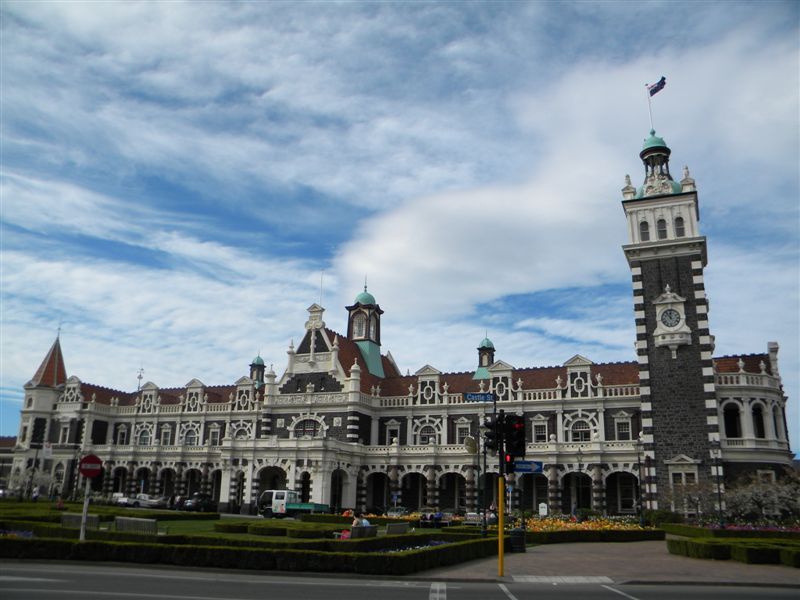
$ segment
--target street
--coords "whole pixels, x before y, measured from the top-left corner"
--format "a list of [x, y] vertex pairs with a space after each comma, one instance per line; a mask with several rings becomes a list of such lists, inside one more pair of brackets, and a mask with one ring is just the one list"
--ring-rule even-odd
[[688, 599], [763, 600], [797, 598], [798, 587], [733, 586], [717, 585], [641, 585], [615, 584], [605, 577], [581, 578], [586, 583], [560, 583], [553, 580], [545, 581], [529, 577], [507, 578], [501, 582], [475, 581], [432, 581], [417, 579], [384, 579], [298, 574], [261, 574], [249, 571], [219, 571], [79, 563], [2, 561], [0, 572], [0, 595], [6, 600], [52, 600], [77, 598], [167, 600], [253, 600], [258, 599], [301, 600], [311, 598], [330, 600], [350, 600], [363, 597], [378, 597], [382, 600], [543, 600], [557, 599], [640, 600], [684, 600]]

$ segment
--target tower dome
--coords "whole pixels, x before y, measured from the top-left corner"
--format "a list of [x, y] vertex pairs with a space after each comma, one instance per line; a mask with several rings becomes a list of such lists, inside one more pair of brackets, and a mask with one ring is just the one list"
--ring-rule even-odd
[[364, 291], [359, 294], [355, 299], [355, 304], [370, 305], [375, 305], [376, 303], [374, 296], [367, 291], [367, 287], [365, 283]]
[[494, 344], [491, 341], [488, 337], [485, 337], [480, 343], [478, 349], [489, 349], [494, 350], [495, 348]]
[[669, 159], [671, 151], [662, 137], [656, 135], [655, 129], [651, 129], [648, 137], [644, 139], [640, 155], [645, 167], [645, 179], [643, 185], [637, 190], [636, 198], [678, 193], [682, 191], [681, 185], [673, 180], [669, 171]]

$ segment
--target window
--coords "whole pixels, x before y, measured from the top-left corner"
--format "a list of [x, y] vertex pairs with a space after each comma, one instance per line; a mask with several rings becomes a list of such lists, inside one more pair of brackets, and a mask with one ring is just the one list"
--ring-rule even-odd
[[25, 442], [27, 438], [28, 431], [28, 427], [24, 426], [21, 433], [20, 440], [21, 442]]
[[33, 403], [33, 401], [32, 397], [28, 397], [26, 401], [26, 408], [31, 408]]
[[766, 437], [764, 420], [763, 413], [763, 409], [761, 405], [757, 404], [752, 407], [752, 412], [753, 428], [756, 438], [760, 438], [762, 439]]
[[399, 427], [388, 427], [386, 431], [386, 445], [391, 445], [396, 438], [399, 442]]
[[144, 430], [139, 433], [138, 442], [138, 446], [149, 446], [151, 438], [150, 435], [150, 431]]
[[666, 220], [660, 218], [657, 222], [657, 233], [658, 239], [662, 240], [667, 238], [667, 225]]
[[160, 441], [161, 445], [171, 445], [171, 430], [168, 426], [161, 430], [161, 439]]
[[465, 438], [470, 435], [470, 427], [467, 423], [466, 425], [457, 425], [457, 432], [456, 437], [457, 439], [457, 443], [463, 445]]
[[533, 425], [533, 438], [534, 442], [548, 442], [547, 423], [538, 423]]
[[295, 437], [316, 437], [318, 432], [319, 424], [315, 419], [306, 419], [301, 421], [295, 426], [294, 431]]
[[375, 315], [373, 315], [370, 320], [370, 339], [377, 341], [377, 319]]
[[757, 470], [757, 476], [759, 481], [763, 484], [769, 485], [770, 484], [774, 484], [776, 480], [775, 473], [773, 470], [768, 470]]
[[574, 442], [586, 442], [590, 441], [591, 432], [591, 428], [588, 422], [581, 420], [576, 422], [572, 425], [571, 432], [571, 440]]
[[630, 421], [626, 419], [627, 420], [617, 420], [615, 424], [616, 426], [616, 439], [620, 441], [625, 441], [631, 439], [631, 428]]
[[434, 444], [438, 443], [438, 436], [436, 431], [434, 427], [429, 425], [421, 427], [419, 434], [419, 444], [422, 445]]
[[69, 425], [65, 425], [61, 427], [60, 433], [60, 437], [59, 439], [61, 444], [65, 444], [69, 443], [69, 432], [70, 430]]
[[649, 241], [650, 238], [649, 233], [649, 225], [646, 221], [642, 221], [639, 226], [640, 232], [640, 241]]
[[209, 445], [214, 446], [218, 446], [220, 438], [220, 431], [217, 427], [209, 431]]
[[684, 219], [680, 216], [675, 218], [674, 224], [676, 237], [685, 237], [685, 232]]
[[740, 409], [736, 404], [727, 404], [723, 410], [723, 419], [726, 438], [738, 438], [742, 437], [741, 432]]
[[117, 445], [127, 445], [128, 441], [128, 432], [126, 428], [123, 427], [118, 430], [117, 435]]
[[197, 445], [198, 441], [198, 436], [196, 430], [188, 430], [185, 435], [184, 440], [184, 444], [189, 446], [193, 446]]
[[353, 338], [362, 338], [366, 337], [366, 317], [363, 313], [359, 313], [354, 316], [353, 321]]

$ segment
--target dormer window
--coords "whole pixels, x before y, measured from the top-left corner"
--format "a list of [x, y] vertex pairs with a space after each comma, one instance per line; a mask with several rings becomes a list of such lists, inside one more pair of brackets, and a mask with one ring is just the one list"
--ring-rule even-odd
[[657, 235], [659, 240], [667, 239], [667, 225], [666, 220], [660, 218], [657, 222]]
[[675, 218], [674, 224], [676, 237], [685, 237], [685, 230], [684, 219], [680, 216]]
[[640, 232], [640, 241], [649, 241], [650, 237], [649, 232], [649, 225], [647, 221], [641, 221], [639, 226]]
[[591, 427], [589, 423], [580, 419], [572, 425], [571, 432], [571, 440], [574, 442], [586, 442], [590, 441], [591, 431]]

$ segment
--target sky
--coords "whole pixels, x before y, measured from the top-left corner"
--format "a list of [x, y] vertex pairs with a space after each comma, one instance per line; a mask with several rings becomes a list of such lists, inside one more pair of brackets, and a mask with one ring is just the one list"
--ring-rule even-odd
[[162, 387], [180, 387], [196, 377], [209, 386], [234, 383], [258, 353], [281, 374], [290, 342], [302, 338], [309, 305], [320, 301], [328, 328], [346, 333], [346, 307], [366, 284], [382, 308], [382, 342], [405, 374], [429, 364], [444, 372], [475, 370], [478, 344], [488, 333], [501, 360], [517, 367], [561, 365], [576, 353], [598, 362], [635, 360], [631, 277], [621, 246], [628, 242], [621, 193], [626, 173], [640, 186], [645, 174], [638, 154], [650, 128], [645, 84], [666, 76], [667, 86], [652, 99], [653, 125], [671, 148], [673, 174], [687, 166], [698, 184], [701, 232], [709, 239], [705, 283], [717, 356], [767, 352], [767, 341], [778, 341], [793, 449], [800, 445], [800, 4], [791, 2], [3, 2], [0, 6], [0, 163], [0, 435], [17, 435], [23, 389], [59, 332], [68, 373], [84, 381], [134, 392], [138, 374]]

